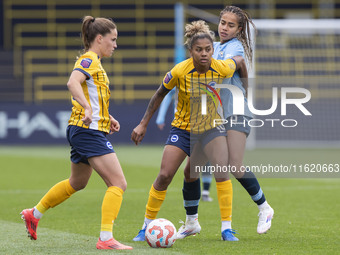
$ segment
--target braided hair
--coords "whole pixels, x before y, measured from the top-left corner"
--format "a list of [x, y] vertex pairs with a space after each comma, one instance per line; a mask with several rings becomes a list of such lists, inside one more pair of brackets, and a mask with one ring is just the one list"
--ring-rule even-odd
[[253, 63], [252, 62], [253, 56], [253, 50], [250, 37], [250, 23], [254, 29], [256, 34], [256, 28], [249, 14], [245, 11], [238, 7], [234, 6], [226, 6], [220, 13], [219, 20], [221, 20], [222, 16], [227, 12], [233, 13], [238, 17], [238, 21], [239, 25], [243, 29], [237, 35], [237, 39], [241, 42], [245, 50], [245, 54], [249, 64]]

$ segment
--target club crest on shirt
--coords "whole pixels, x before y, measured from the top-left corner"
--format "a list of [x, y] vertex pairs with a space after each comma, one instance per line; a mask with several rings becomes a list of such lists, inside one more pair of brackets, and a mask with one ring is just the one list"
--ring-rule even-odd
[[223, 58], [224, 53], [225, 52], [221, 51], [219, 53], [220, 58]]
[[230, 69], [235, 70], [236, 68], [236, 66], [234, 65], [236, 65], [234, 61], [233, 61], [229, 63], [228, 64], [230, 68]]
[[81, 61], [80, 65], [84, 68], [89, 68], [92, 62], [92, 60], [88, 58], [85, 58]]
[[164, 80], [164, 81], [167, 85], [173, 77], [171, 74], [171, 72], [168, 72]]
[[216, 89], [215, 88], [216, 82], [215, 81], [211, 81], [208, 83], [209, 87], [207, 87], [207, 90], [210, 92], [214, 92], [212, 91]]

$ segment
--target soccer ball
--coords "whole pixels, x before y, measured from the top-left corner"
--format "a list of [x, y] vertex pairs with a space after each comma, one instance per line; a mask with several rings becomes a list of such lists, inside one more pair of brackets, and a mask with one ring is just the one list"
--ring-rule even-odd
[[149, 223], [146, 229], [145, 236], [145, 238], [150, 247], [155, 248], [167, 248], [171, 247], [174, 243], [176, 239], [176, 234], [177, 232], [175, 226], [168, 220], [161, 218], [153, 220], [151, 223]]

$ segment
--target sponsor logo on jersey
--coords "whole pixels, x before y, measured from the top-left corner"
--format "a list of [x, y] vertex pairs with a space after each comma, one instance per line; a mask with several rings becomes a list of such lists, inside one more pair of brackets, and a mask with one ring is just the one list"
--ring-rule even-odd
[[80, 65], [84, 68], [89, 68], [92, 62], [92, 60], [88, 58], [85, 58], [81, 61]]
[[168, 72], [164, 80], [164, 81], [167, 85], [173, 77], [171, 74], [171, 72]]

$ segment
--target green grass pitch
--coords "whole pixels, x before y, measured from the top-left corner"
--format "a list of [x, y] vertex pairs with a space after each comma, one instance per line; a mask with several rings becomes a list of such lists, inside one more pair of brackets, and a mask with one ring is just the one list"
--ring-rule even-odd
[[[163, 146], [148, 146], [142, 145], [137, 147], [133, 146], [116, 146], [116, 151], [124, 170], [128, 186], [118, 218], [115, 223], [113, 234], [117, 240], [134, 247], [133, 251], [114, 251], [114, 253], [141, 254], [335, 254], [339, 253], [340, 243], [340, 178], [284, 178], [260, 178], [260, 183], [268, 201], [276, 212], [271, 229], [266, 235], [258, 235], [256, 231], [258, 209], [246, 192], [237, 181], [233, 179], [234, 196], [233, 207], [233, 226], [238, 232], [239, 242], [221, 242], [220, 237], [220, 217], [216, 194], [215, 182], [212, 183], [211, 194], [214, 199], [211, 203], [201, 201], [199, 209], [199, 219], [203, 230], [199, 235], [176, 241], [173, 247], [168, 249], [151, 249], [146, 242], [133, 243], [132, 239], [138, 232], [143, 222], [145, 206], [149, 189], [158, 172]], [[51, 186], [61, 180], [68, 178], [70, 172], [69, 147], [0, 147], [1, 170], [0, 175], [0, 254], [109, 254], [113, 251], [98, 251], [95, 247], [100, 228], [100, 214], [102, 199], [106, 190], [105, 184], [94, 172], [86, 189], [75, 194], [67, 201], [46, 213], [39, 224], [37, 241], [32, 241], [27, 238], [24, 225], [19, 214], [22, 209], [34, 206]], [[339, 163], [339, 149], [259, 149], [246, 152], [245, 164], [259, 164], [269, 162], [274, 164], [309, 163], [312, 159], [316, 163]], [[178, 229], [180, 220], [185, 220], [181, 190], [184, 170], [180, 169], [169, 187], [166, 199], [158, 216], [172, 221]]]

